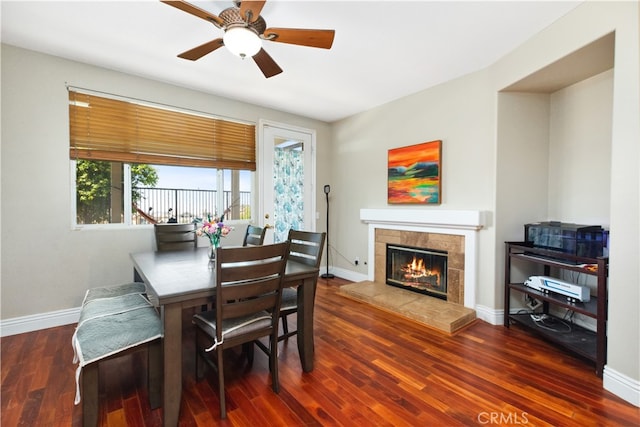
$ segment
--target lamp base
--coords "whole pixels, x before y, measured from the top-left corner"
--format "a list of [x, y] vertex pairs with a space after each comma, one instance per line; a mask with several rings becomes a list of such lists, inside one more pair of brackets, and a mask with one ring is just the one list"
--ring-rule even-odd
[[335, 277], [333, 274], [332, 274], [326, 273], [328, 274], [323, 274], [319, 277], [326, 279], [331, 279]]

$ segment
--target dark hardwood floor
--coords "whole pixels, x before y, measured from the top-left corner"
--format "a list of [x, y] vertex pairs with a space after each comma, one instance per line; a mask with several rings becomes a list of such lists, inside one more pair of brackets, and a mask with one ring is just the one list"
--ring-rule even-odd
[[[316, 302], [315, 337], [316, 356], [314, 372], [305, 374], [301, 371], [295, 339], [280, 344], [280, 394], [271, 391], [266, 355], [256, 350], [254, 365], [249, 369], [234, 351], [227, 354], [227, 420], [220, 422], [216, 381], [209, 371], [206, 379], [195, 382], [193, 342], [187, 342], [184, 349], [185, 362], [180, 426], [228, 425], [233, 426], [461, 426], [484, 425], [553, 426], [640, 426], [640, 409], [604, 390], [592, 364], [566, 354], [517, 327], [508, 329], [478, 321], [454, 336], [449, 336], [341, 296], [336, 289], [346, 281], [320, 279]], [[73, 405], [75, 389], [72, 343], [73, 325], [1, 338], [1, 426], [81, 426], [82, 409]], [[100, 409], [102, 426], [161, 426], [161, 409], [150, 411], [145, 386], [145, 355], [143, 351], [103, 363], [101, 369]], [[186, 328], [193, 339], [191, 325]], [[295, 326], [295, 315], [289, 321]]]

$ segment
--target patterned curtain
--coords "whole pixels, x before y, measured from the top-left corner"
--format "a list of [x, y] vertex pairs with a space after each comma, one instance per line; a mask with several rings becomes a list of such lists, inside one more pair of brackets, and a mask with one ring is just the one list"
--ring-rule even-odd
[[304, 190], [303, 186], [304, 180], [304, 158], [302, 150], [298, 149], [284, 148], [276, 148], [274, 156], [274, 194], [275, 198], [274, 203], [274, 243], [286, 241], [288, 236], [289, 229], [304, 230], [304, 203], [303, 196]]

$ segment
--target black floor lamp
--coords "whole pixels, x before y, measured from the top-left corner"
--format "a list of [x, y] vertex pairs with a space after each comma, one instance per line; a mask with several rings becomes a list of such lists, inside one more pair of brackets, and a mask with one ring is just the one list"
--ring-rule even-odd
[[329, 273], [329, 215], [329, 199], [330, 185], [324, 185], [324, 192], [326, 196], [327, 211], [326, 212], [326, 245], [327, 249], [326, 254], [326, 274], [322, 274], [321, 277], [326, 279], [330, 279], [335, 277], [334, 275]]

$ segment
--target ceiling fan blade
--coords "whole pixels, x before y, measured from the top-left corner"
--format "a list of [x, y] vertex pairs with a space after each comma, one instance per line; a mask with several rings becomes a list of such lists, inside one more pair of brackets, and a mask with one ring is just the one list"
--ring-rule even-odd
[[278, 74], [283, 71], [265, 50], [261, 49], [257, 54], [253, 56], [255, 62], [263, 73], [266, 78], [269, 78]]
[[246, 19], [246, 12], [251, 10], [251, 18], [250, 22], [253, 22], [258, 19], [266, 1], [267, 0], [258, 1], [242, 0], [240, 4], [240, 14], [243, 19]]
[[282, 28], [267, 28], [263, 34], [264, 38], [276, 42], [285, 43], [318, 48], [330, 49], [334, 40], [335, 30], [304, 29]]
[[209, 12], [191, 4], [181, 0], [160, 0], [161, 2], [169, 5], [179, 9], [190, 14], [221, 26], [223, 25], [223, 20], [217, 16]]
[[210, 53], [224, 45], [222, 37], [203, 44], [192, 49], [184, 52], [178, 55], [178, 57], [194, 61]]

